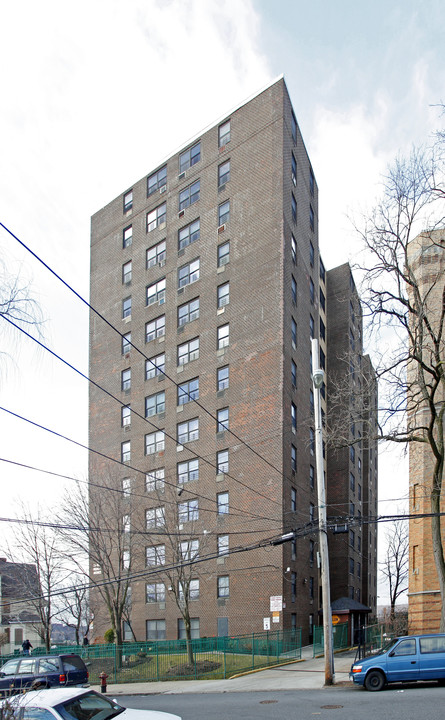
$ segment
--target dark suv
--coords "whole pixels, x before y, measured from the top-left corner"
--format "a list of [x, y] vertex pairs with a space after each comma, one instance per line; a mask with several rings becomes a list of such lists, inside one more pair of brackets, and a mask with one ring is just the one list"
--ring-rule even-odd
[[33, 656], [20, 657], [9, 660], [0, 668], [0, 697], [27, 689], [31, 689], [65, 686], [87, 686], [89, 674], [84, 662], [80, 656], [75, 654], [67, 654], [65, 655]]

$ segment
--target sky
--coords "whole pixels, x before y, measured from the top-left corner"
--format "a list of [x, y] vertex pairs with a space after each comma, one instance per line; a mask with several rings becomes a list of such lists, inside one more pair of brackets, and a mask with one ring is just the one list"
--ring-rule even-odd
[[[283, 73], [319, 186], [320, 248], [327, 269], [357, 258], [360, 247], [350, 219], [374, 204], [382, 172], [398, 154], [407, 154], [413, 144], [431, 143], [434, 130], [444, 125], [437, 104], [445, 100], [444, 26], [445, 16], [441, 0], [358, 3], [346, 0], [182, 0], [80, 0], [62, 3], [57, 0], [20, 0], [0, 3], [0, 75], [2, 106], [0, 117], [0, 221], [13, 235], [0, 227], [0, 259], [11, 274], [18, 273], [42, 307], [44, 343], [82, 373], [88, 373], [88, 314], [86, 306], [38, 261], [38, 257], [86, 300], [89, 292], [89, 217], [199, 133]], [[87, 381], [3, 321], [0, 330], [0, 457], [84, 480], [87, 475], [87, 452], [59, 435], [87, 445]], [[59, 500], [71, 483], [1, 461], [2, 517], [15, 516], [20, 499], [44, 510]], [[382, 451], [380, 458], [380, 513], [394, 512], [407, 492], [406, 463], [398, 463], [394, 473], [394, 452]], [[3, 538], [13, 531], [2, 522]]]

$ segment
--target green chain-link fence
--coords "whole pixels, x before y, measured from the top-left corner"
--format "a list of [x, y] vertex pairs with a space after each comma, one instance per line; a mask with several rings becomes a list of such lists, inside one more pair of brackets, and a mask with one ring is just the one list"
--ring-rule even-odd
[[[348, 647], [348, 623], [341, 623], [333, 626], [333, 649], [336, 650], [343, 649]], [[314, 629], [313, 652], [314, 657], [324, 652], [324, 637], [323, 626], [315, 626]]]

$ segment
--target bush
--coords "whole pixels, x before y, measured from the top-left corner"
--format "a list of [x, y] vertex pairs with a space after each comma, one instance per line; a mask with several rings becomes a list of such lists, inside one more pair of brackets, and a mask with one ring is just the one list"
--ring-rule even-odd
[[115, 639], [115, 632], [113, 628], [109, 628], [104, 634], [104, 639], [106, 643], [114, 643]]

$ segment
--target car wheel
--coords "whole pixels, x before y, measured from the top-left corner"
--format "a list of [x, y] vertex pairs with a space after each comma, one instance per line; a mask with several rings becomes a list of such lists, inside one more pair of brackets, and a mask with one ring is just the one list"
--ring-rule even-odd
[[385, 677], [380, 671], [374, 670], [369, 672], [365, 679], [364, 683], [366, 690], [371, 691], [378, 691], [382, 690], [385, 685]]

